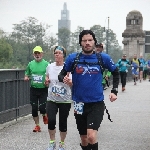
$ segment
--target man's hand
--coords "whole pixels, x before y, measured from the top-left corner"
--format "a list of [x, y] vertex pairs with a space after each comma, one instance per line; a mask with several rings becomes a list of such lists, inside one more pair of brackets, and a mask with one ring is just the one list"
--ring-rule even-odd
[[108, 80], [108, 76], [106, 74], [105, 79]]
[[117, 98], [117, 97], [114, 93], [110, 93], [109, 98], [111, 102], [115, 101]]
[[72, 86], [72, 81], [69, 77], [69, 72], [66, 73], [68, 74], [64, 77], [63, 82], [68, 85], [71, 86]]
[[45, 79], [44, 85], [45, 84], [47, 86], [49, 86], [50, 80], [47, 76]]
[[27, 76], [25, 76], [24, 79], [24, 81], [29, 81], [29, 77]]

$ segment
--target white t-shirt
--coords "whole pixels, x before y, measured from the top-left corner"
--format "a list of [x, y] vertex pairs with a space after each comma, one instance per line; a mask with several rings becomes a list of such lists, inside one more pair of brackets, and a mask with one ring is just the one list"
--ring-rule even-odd
[[[67, 85], [62, 82], [59, 82], [58, 78], [58, 74], [59, 74], [63, 67], [64, 66], [56, 66], [56, 62], [49, 64], [46, 69], [46, 75], [49, 76], [50, 82], [48, 90], [48, 94], [47, 101], [64, 102], [62, 103], [67, 102], [72, 102], [71, 97], [71, 88]], [[70, 78], [72, 78], [71, 74], [70, 73]]]

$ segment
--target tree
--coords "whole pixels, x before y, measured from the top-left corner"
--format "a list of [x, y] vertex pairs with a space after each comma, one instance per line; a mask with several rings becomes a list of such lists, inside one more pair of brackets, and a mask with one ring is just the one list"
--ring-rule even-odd
[[70, 30], [69, 30], [66, 28], [60, 28], [58, 31], [58, 35], [57, 33], [58, 37], [58, 43], [59, 45], [64, 47], [64, 48], [68, 49], [68, 48], [70, 44], [70, 32], [71, 34]]
[[28, 55], [27, 60], [29, 61], [31, 60], [32, 50], [34, 47], [38, 45], [43, 46], [43, 41], [44, 37], [46, 34], [46, 30], [50, 27], [49, 25], [45, 25], [41, 23], [39, 23], [37, 19], [33, 17], [30, 17], [25, 20], [21, 21], [21, 24], [14, 24], [13, 30], [14, 28], [14, 30], [12, 34], [12, 38], [17, 42], [25, 43], [27, 47], [28, 51]]
[[108, 53], [112, 58], [116, 63], [117, 61], [122, 55], [122, 51], [121, 47], [120, 47], [118, 42], [116, 38], [116, 34], [114, 33], [113, 32], [111, 29], [107, 30], [105, 30], [105, 27], [101, 27], [100, 25], [95, 25], [90, 28], [94, 33], [96, 37], [98, 43], [103, 43], [104, 45], [104, 49], [106, 52], [106, 46], [108, 46]]
[[80, 32], [84, 30], [84, 28], [80, 26], [78, 26], [74, 33], [71, 34], [71, 39], [70, 43], [71, 43], [69, 50], [69, 52], [75, 52], [80, 51], [79, 38], [79, 36]]
[[13, 51], [11, 45], [6, 42], [4, 38], [1, 38], [0, 41], [0, 68], [5, 68], [5, 64], [8, 63], [12, 56]]
[[90, 28], [94, 33], [98, 43], [103, 43], [105, 40], [105, 38], [103, 38], [104, 29], [105, 28], [100, 26], [100, 25], [95, 25]]

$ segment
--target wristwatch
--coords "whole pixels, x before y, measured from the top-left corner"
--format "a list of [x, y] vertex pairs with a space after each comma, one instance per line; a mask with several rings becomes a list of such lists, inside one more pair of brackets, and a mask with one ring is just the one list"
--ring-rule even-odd
[[118, 92], [118, 88], [112, 88], [111, 93], [114, 93], [116, 96]]
[[112, 90], [114, 90], [118, 92], [118, 88], [112, 88]]

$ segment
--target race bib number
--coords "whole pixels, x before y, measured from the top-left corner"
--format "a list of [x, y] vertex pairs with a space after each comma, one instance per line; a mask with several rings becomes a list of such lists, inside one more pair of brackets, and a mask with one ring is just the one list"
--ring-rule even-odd
[[64, 96], [66, 93], [66, 89], [64, 87], [60, 86], [53, 86], [52, 89], [52, 93], [56, 96]]
[[74, 112], [78, 114], [82, 114], [83, 113], [83, 109], [84, 103], [80, 102], [78, 103], [74, 101]]
[[43, 79], [43, 75], [32, 75], [33, 82], [36, 83], [42, 83]]

